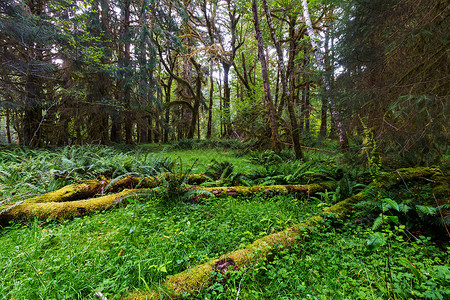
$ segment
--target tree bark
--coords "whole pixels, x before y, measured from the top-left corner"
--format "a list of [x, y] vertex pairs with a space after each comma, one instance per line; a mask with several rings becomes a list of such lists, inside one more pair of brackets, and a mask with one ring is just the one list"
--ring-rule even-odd
[[258, 54], [261, 66], [265, 95], [265, 99], [268, 107], [270, 124], [273, 145], [275, 152], [279, 153], [281, 149], [281, 144], [279, 139], [277, 122], [276, 119], [276, 114], [274, 106], [270, 89], [270, 85], [268, 75], [268, 71], [264, 53], [264, 49], [260, 27], [259, 22], [256, 0], [252, 0], [253, 21], [255, 29], [255, 33], [258, 45]]
[[228, 63], [222, 60], [222, 64], [224, 72], [223, 80], [224, 86], [223, 110], [224, 118], [224, 128], [222, 137], [229, 138], [231, 133], [231, 119], [230, 112], [231, 114], [230, 108], [231, 96], [230, 92], [229, 79], [229, 73], [231, 65], [231, 64]]
[[211, 138], [212, 134], [212, 125], [213, 107], [213, 103], [214, 87], [213, 68], [213, 61], [211, 57], [210, 64], [210, 81], [209, 100], [209, 109], [208, 114], [207, 133], [206, 138], [209, 139]]
[[[316, 62], [318, 66], [320, 71], [322, 71], [322, 78], [325, 89], [326, 92], [330, 91], [330, 83], [327, 78], [324, 72], [325, 70], [323, 62], [323, 56], [320, 50], [319, 46], [316, 41], [317, 37], [314, 31], [310, 17], [308, 7], [307, 0], [302, 0], [303, 15], [304, 17], [308, 33], [313, 49], [315, 53]], [[343, 123], [341, 119], [340, 112], [336, 108], [334, 101], [328, 95], [328, 104], [331, 111], [331, 114], [335, 123], [339, 139], [341, 150], [344, 150], [348, 149], [348, 141], [347, 137]]]
[[[291, 139], [293, 143], [294, 152], [297, 159], [303, 159], [303, 154], [301, 148], [300, 138], [298, 130], [297, 131], [298, 126], [294, 108], [292, 88], [293, 88], [292, 82], [295, 80], [294, 67], [294, 61], [296, 48], [295, 41], [291, 40], [294, 38], [294, 30], [293, 26], [290, 26], [290, 35], [291, 39], [290, 48], [288, 49], [289, 55], [288, 72], [291, 84], [288, 86], [287, 82], [286, 69], [285, 69], [283, 53], [280, 43], [275, 33], [275, 31], [271, 16], [271, 12], [267, 4], [267, 0], [263, 0], [263, 5], [271, 37], [276, 49], [278, 60], [278, 73], [280, 74], [282, 89], [282, 93], [281, 102], [285, 102], [284, 99], [287, 101], [290, 124]], [[282, 104], [280, 106], [282, 109]]]

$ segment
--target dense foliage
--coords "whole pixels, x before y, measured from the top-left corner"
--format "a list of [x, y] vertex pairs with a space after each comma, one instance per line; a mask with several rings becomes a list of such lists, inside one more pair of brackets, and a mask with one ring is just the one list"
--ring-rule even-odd
[[135, 299], [182, 297], [193, 299], [449, 299], [450, 191], [448, 142], [449, 6], [446, 0], [289, 0], [285, 1], [177, 0], [0, 0], [0, 296], [6, 299]]
[[273, 148], [276, 152], [293, 147], [296, 158], [302, 158], [301, 146], [307, 146], [311, 137], [338, 137], [342, 148], [356, 151], [374, 140], [393, 164], [411, 165], [436, 161], [446, 153], [448, 103], [448, 6], [444, 0], [421, 1], [397, 0], [358, 1], [289, 1], [285, 2], [210, 0], [182, 1], [146, 0], [79, 0], [9, 1], [1, 0], [0, 5], [0, 45], [2, 49], [0, 71], [1, 142], [34, 146], [121, 142], [129, 144], [199, 138], [225, 137], [252, 140], [255, 148]]

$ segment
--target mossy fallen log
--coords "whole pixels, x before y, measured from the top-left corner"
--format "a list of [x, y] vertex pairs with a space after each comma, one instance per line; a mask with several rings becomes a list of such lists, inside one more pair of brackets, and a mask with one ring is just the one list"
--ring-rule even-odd
[[296, 243], [296, 239], [304, 233], [316, 228], [324, 219], [320, 216], [315, 216], [290, 228], [284, 230], [280, 232], [269, 235], [255, 241], [246, 247], [224, 255], [218, 258], [210, 260], [203, 264], [188, 269], [167, 279], [164, 284], [161, 291], [136, 291], [121, 299], [126, 300], [157, 299], [163, 298], [177, 299], [182, 297], [183, 293], [194, 293], [206, 286], [212, 284], [211, 271], [226, 272], [229, 266], [236, 268], [245, 268], [257, 260], [266, 258], [272, 253], [275, 248], [290, 248]]
[[305, 194], [310, 195], [327, 190], [331, 191], [336, 188], [336, 184], [333, 182], [327, 182], [319, 184], [297, 185], [282, 185], [260, 186], [256, 186], [248, 187], [244, 186], [222, 187], [193, 187], [188, 189], [195, 190], [200, 192], [204, 191], [217, 197], [232, 196], [247, 196], [260, 193], [269, 195], [276, 194]]
[[436, 168], [424, 167], [419, 167], [415, 168], [406, 168], [398, 169], [392, 172], [380, 174], [377, 178], [371, 185], [376, 185], [381, 188], [387, 189], [394, 185], [405, 182], [412, 181], [416, 181], [422, 179], [428, 179], [439, 174], [443, 174], [440, 170]]
[[92, 197], [101, 192], [107, 184], [109, 182], [105, 180], [91, 180], [80, 184], [76, 184], [68, 185], [58, 190], [41, 195], [36, 196], [25, 200], [25, 203], [35, 203], [58, 202], [64, 202], [71, 201], [88, 198]]
[[30, 203], [23, 203], [20, 205], [16, 206], [0, 215], [0, 224], [5, 225], [10, 221], [23, 221], [35, 218], [44, 220], [50, 218], [50, 219], [59, 220], [70, 219], [75, 217], [79, 217], [91, 214], [95, 212], [105, 210], [115, 206], [124, 201], [124, 199], [135, 196], [146, 190], [132, 189], [134, 190], [126, 189], [121, 192], [96, 198], [64, 202], [52, 202]]
[[[104, 179], [87, 181], [79, 184], [72, 184], [51, 192], [33, 197], [26, 200], [25, 203], [63, 202], [72, 201], [90, 198], [103, 193], [107, 190], [109, 192], [118, 192], [127, 189], [133, 189], [137, 187], [142, 188], [153, 188], [162, 184], [164, 180], [169, 179], [169, 176], [175, 176], [178, 180], [182, 175], [177, 174], [173, 175], [164, 172], [161, 176], [149, 177], [143, 177], [129, 176], [115, 180], [110, 180]], [[202, 174], [192, 174], [187, 176], [187, 184], [200, 184], [210, 179]]]
[[[45, 219], [50, 218], [60, 220], [90, 213], [96, 210], [102, 210], [117, 199], [121, 199], [128, 194], [151, 194], [158, 191], [152, 188], [140, 189], [126, 189], [121, 192], [100, 197], [81, 200], [72, 200], [74, 197], [65, 197], [71, 201], [57, 201], [62, 199], [56, 197], [54, 202], [50, 202], [51, 197], [48, 195], [73, 195], [65, 191], [70, 189], [76, 192], [81, 189], [82, 185], [76, 185], [74, 186], [68, 186], [68, 189], [61, 189], [57, 191], [43, 195], [45, 201], [36, 197], [32, 198], [17, 206], [0, 214], [0, 224], [7, 224], [10, 220], [23, 221], [34, 218]], [[325, 183], [323, 184], [299, 185], [280, 186], [236, 187], [201, 188], [197, 187], [193, 188], [186, 188], [187, 191], [194, 189], [199, 192], [204, 191], [209, 192], [208, 194], [216, 197], [235, 196], [248, 196], [252, 194], [261, 193], [270, 195], [275, 194], [298, 193], [309, 194], [313, 194], [327, 189], [331, 190], [335, 188], [335, 184], [331, 183]], [[207, 194], [199, 194], [198, 198], [203, 196], [207, 196]], [[131, 176], [129, 180], [134, 180]], [[64, 209], [69, 210], [64, 213]], [[94, 191], [94, 188], [89, 191]]]
[[[119, 191], [123, 189], [131, 189], [136, 187], [143, 188], [153, 188], [164, 184], [164, 181], [173, 180], [178, 180], [182, 179], [183, 175], [179, 174], [162, 173], [161, 175], [141, 178], [143, 177], [130, 176], [126, 177], [116, 180], [112, 180], [109, 187], [108, 186], [108, 191], [114, 192]], [[189, 174], [186, 179], [187, 184], [192, 185], [197, 185], [205, 182], [211, 179], [205, 175], [201, 174]]]

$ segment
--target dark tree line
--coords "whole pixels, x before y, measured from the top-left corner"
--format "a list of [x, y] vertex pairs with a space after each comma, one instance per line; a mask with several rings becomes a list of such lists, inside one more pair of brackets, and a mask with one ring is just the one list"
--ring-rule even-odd
[[255, 139], [257, 144], [280, 151], [284, 147], [293, 147], [297, 159], [302, 157], [302, 138], [312, 135], [322, 138], [338, 138], [343, 151], [352, 147], [349, 143], [369, 136], [387, 151], [398, 153], [421, 153], [422, 157], [444, 153], [448, 91], [448, 6], [444, 0], [416, 1], [407, 0], [319, 1], [292, 0], [285, 3], [272, 3], [268, 1], [190, 0], [0, 0], [0, 97], [1, 121], [5, 128], [7, 141], [31, 147], [89, 143], [132, 143], [164, 142], [185, 138], [223, 137], [228, 138]]

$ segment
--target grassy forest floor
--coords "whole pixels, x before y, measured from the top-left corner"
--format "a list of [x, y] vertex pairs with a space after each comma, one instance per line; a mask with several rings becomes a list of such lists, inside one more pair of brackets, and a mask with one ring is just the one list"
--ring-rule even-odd
[[[114, 208], [67, 220], [38, 219], [13, 221], [0, 230], [0, 294], [3, 299], [93, 299], [101, 294], [108, 299], [122, 299], [136, 291], [156, 291], [157, 298], [171, 296], [164, 283], [172, 276], [247, 246], [268, 235], [290, 229], [314, 216], [323, 216], [315, 226], [299, 235], [290, 247], [274, 245], [265, 256], [257, 256], [246, 265], [230, 264], [222, 269], [215, 265], [201, 289], [187, 290], [179, 296], [191, 299], [446, 299], [450, 296], [450, 247], [444, 224], [448, 221], [448, 177], [445, 169], [431, 179], [420, 176], [413, 180], [406, 179], [388, 189], [373, 185], [374, 171], [347, 166], [341, 156], [330, 153], [310, 151], [306, 162], [295, 161], [287, 151], [277, 155], [270, 151], [245, 151], [234, 145], [212, 149], [187, 141], [173, 145], [145, 145], [135, 148], [91, 146], [62, 148], [50, 150], [23, 150], [19, 148], [3, 148], [0, 154], [0, 197], [2, 213], [32, 196], [53, 191], [70, 184], [78, 184], [87, 180], [133, 176], [149, 177], [161, 174], [206, 174], [209, 178], [201, 187], [260, 186], [332, 182], [336, 188], [315, 193], [272, 194], [263, 192], [245, 196], [214, 197], [210, 194], [186, 190], [187, 181], [169, 176], [162, 180], [159, 191], [130, 198]], [[343, 219], [333, 215], [325, 215], [323, 209], [357, 194], [365, 197]], [[379, 169], [375, 175], [383, 175], [386, 170]]]

